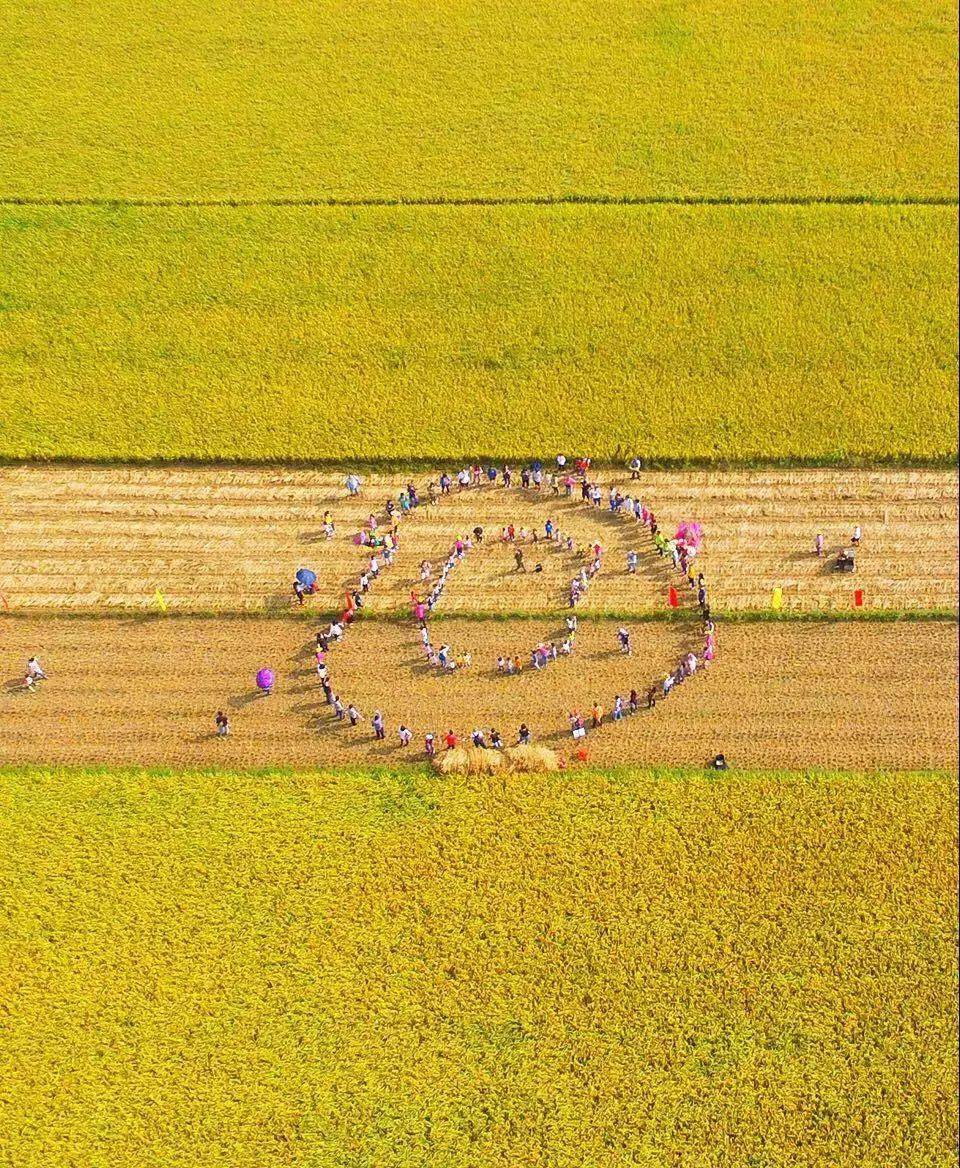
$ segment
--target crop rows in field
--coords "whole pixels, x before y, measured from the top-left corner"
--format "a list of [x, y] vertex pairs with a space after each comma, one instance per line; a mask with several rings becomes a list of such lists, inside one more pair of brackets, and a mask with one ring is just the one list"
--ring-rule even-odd
[[[0, 622], [7, 661], [20, 662], [36, 651], [52, 677], [35, 695], [22, 691], [20, 676], [10, 676], [0, 696], [0, 762], [118, 763], [179, 766], [348, 765], [392, 764], [421, 759], [424, 732], [468, 734], [478, 725], [510, 737], [525, 720], [539, 742], [568, 750], [568, 713], [600, 701], [608, 714], [615, 696], [660, 680], [687, 646], [684, 628], [661, 624], [634, 625], [634, 654], [629, 659], [617, 651], [614, 623], [582, 619], [573, 658], [555, 663], [544, 675], [528, 669], [517, 678], [497, 677], [496, 656], [509, 651], [526, 658], [537, 639], [557, 637], [556, 621], [443, 621], [443, 639], [472, 655], [473, 666], [447, 677], [425, 666], [414, 622], [363, 622], [329, 656], [331, 679], [345, 702], [354, 700], [367, 719], [356, 731], [334, 720], [318, 684], [313, 662], [313, 633], [309, 625], [272, 620], [9, 619]], [[723, 749], [741, 766], [832, 767], [952, 767], [956, 765], [957, 641], [954, 624], [905, 625], [722, 625], [718, 660], [657, 706], [589, 736], [590, 760], [597, 763], [699, 764]], [[253, 676], [265, 665], [277, 671], [277, 692], [258, 697]], [[218, 707], [228, 710], [234, 727], [230, 738], [213, 739], [212, 718]], [[376, 743], [368, 720], [378, 707], [387, 717], [388, 739]], [[403, 752], [395, 735], [402, 721], [417, 734], [415, 746]]]
[[[340, 605], [347, 584], [355, 582], [366, 558], [351, 540], [370, 514], [403, 489], [407, 476], [366, 476], [363, 497], [351, 501], [343, 486], [344, 473], [289, 469], [40, 467], [0, 467], [0, 593], [11, 610], [149, 610], [159, 587], [171, 611], [286, 612], [293, 571], [303, 563], [318, 572], [321, 591], [310, 603], [321, 610]], [[665, 525], [699, 519], [707, 531], [702, 560], [713, 589], [715, 607], [729, 611], [769, 607], [774, 587], [782, 587], [787, 609], [850, 611], [854, 586], [864, 590], [867, 609], [956, 609], [958, 604], [957, 481], [953, 471], [803, 471], [643, 473], [639, 489]], [[518, 490], [495, 488], [419, 508], [403, 525], [403, 557], [368, 596], [370, 613], [404, 613], [423, 558], [438, 562], [455, 539], [479, 524], [492, 536], [508, 524], [540, 530], [550, 514], [582, 542], [598, 538], [609, 551], [603, 577], [582, 603], [586, 613], [646, 612], [664, 607], [667, 576], [659, 573], [639, 580], [626, 574], [625, 552], [633, 543], [630, 529], [584, 507]], [[515, 575], [509, 555], [483, 555], [450, 586], [443, 610], [477, 613], [545, 613], [562, 605], [565, 580], [555, 557], [544, 557], [544, 572], [535, 582]], [[822, 529], [829, 554], [846, 543], [856, 523], [864, 525], [864, 539], [855, 578], [837, 576], [812, 554], [813, 536]], [[328, 509], [336, 525], [334, 539], [323, 539], [321, 518]], [[628, 475], [612, 470], [599, 476], [630, 491]]]
[[938, 461], [956, 457], [956, 208], [868, 206], [686, 207], [354, 207], [350, 208], [0, 208], [0, 329], [0, 456], [106, 459], [293, 460], [523, 456], [546, 450], [585, 450], [608, 460], [638, 453], [662, 461]]
[[676, 1168], [788, 1162], [798, 1168], [898, 1163], [927, 1168], [949, 1163], [956, 1140], [956, 790], [952, 777], [744, 774], [734, 781], [638, 772], [468, 780], [389, 774], [82, 774], [56, 769], [4, 774], [0, 798], [0, 881], [6, 910], [0, 953], [6, 984], [0, 1074], [19, 1089], [0, 1093], [0, 1152], [25, 1168], [64, 1163], [161, 1163], [170, 1168], [273, 1168], [294, 1163], [442, 1164], [474, 1168], [626, 1162]]

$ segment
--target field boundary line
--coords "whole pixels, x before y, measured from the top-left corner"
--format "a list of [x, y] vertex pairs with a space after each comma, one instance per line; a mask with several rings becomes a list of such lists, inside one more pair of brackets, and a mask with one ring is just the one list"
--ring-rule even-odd
[[[164, 612], [133, 608], [59, 608], [38, 606], [0, 611], [0, 622], [44, 620], [92, 621], [105, 620], [141, 624], [168, 621], [280, 621], [307, 624], [326, 623], [343, 614], [341, 608], [283, 609], [206, 609], [170, 608]], [[922, 609], [851, 609], [783, 609], [776, 611], [768, 608], [714, 609], [714, 617], [725, 624], [827, 624], [850, 623], [877, 624], [960, 623], [960, 611], [946, 608]], [[437, 622], [463, 621], [476, 623], [547, 622], [566, 616], [570, 610], [564, 607], [543, 611], [451, 610], [433, 613], [431, 620]], [[586, 624], [631, 621], [639, 624], [656, 623], [687, 623], [690, 614], [665, 608], [640, 610], [621, 609], [578, 613], [578, 621]], [[356, 618], [355, 624], [405, 624], [412, 620], [408, 611], [397, 609], [384, 612], [364, 612]]]
[[[314, 784], [319, 780], [345, 778], [418, 777], [436, 784], [441, 778], [427, 762], [400, 761], [390, 764], [349, 765], [340, 763], [313, 767], [291, 764], [252, 766], [197, 765], [161, 766], [128, 764], [36, 763], [0, 763], [0, 777], [63, 775], [82, 777], [126, 780], [144, 777], [164, 779], [192, 776], [237, 777], [244, 779], [302, 780]], [[775, 779], [805, 784], [855, 779], [886, 782], [904, 778], [950, 784], [951, 795], [956, 792], [956, 771], [939, 768], [836, 768], [817, 766], [798, 768], [768, 768], [746, 767], [719, 773], [708, 767], [655, 765], [621, 763], [608, 766], [584, 765], [573, 772], [577, 779], [601, 778], [621, 782], [633, 780], [677, 781], [704, 780], [711, 786], [738, 785], [751, 780], [766, 782]], [[442, 777], [444, 790], [455, 784], [466, 787], [474, 776], [451, 774]]]
[[[543, 454], [508, 454], [484, 452], [468, 452], [443, 458], [435, 456], [402, 458], [336, 457], [268, 459], [216, 457], [208, 458], [177, 455], [166, 457], [129, 455], [95, 458], [72, 455], [12, 455], [0, 453], [0, 469], [26, 467], [63, 467], [101, 469], [203, 469], [220, 468], [230, 470], [298, 470], [344, 472], [349, 469], [370, 474], [439, 473], [445, 460], [447, 465], [531, 463]], [[923, 458], [909, 453], [891, 454], [753, 458], [669, 457], [643, 456], [643, 472], [680, 471], [704, 471], [719, 472], [789, 470], [943, 471], [958, 469], [959, 451]], [[620, 449], [612, 455], [591, 459], [593, 470], [623, 470], [635, 451]]]
[[960, 197], [951, 195], [873, 195], [858, 193], [827, 195], [760, 194], [756, 195], [615, 195], [570, 193], [557, 195], [453, 196], [316, 196], [243, 198], [112, 197], [100, 196], [55, 197], [0, 195], [0, 206], [12, 207], [173, 208], [239, 209], [260, 207], [273, 208], [510, 207], [603, 206], [618, 207], [673, 206], [789, 207], [822, 206], [901, 206], [960, 207]]

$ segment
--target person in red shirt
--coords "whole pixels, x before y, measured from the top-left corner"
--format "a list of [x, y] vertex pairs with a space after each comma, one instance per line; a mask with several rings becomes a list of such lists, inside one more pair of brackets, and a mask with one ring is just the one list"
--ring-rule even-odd
[[457, 747], [458, 743], [457, 737], [452, 730], [449, 730], [445, 738], [446, 749], [451, 750]]

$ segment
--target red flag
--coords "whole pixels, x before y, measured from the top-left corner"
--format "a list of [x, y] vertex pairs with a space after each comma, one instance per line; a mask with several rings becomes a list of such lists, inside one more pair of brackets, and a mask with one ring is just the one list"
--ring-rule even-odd
[[677, 591], [674, 586], [669, 586], [668, 603], [670, 607], [675, 608], [679, 607], [679, 601]]
[[864, 594], [862, 589], [856, 589], [854, 593], [854, 605], [857, 607], [862, 607]]
[[355, 603], [352, 594], [348, 591], [346, 594], [346, 611], [351, 613], [355, 605]]

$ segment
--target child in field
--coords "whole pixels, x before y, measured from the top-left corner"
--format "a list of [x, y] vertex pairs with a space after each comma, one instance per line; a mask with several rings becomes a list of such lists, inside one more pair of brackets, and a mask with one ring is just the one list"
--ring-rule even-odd
[[401, 724], [398, 731], [398, 735], [402, 749], [410, 746], [412, 739], [412, 733], [406, 726]]
[[435, 735], [432, 733], [427, 733], [424, 740], [425, 752], [428, 758], [434, 758], [436, 751]]
[[819, 533], [815, 537], [814, 545], [815, 547], [815, 553], [818, 558], [822, 558], [824, 553], [824, 536]]
[[521, 723], [518, 733], [518, 744], [524, 746], [529, 745], [531, 738], [531, 733], [526, 723]]
[[340, 721], [344, 720], [345, 712], [344, 707], [337, 694], [333, 694], [331, 703], [334, 715], [337, 720]]
[[221, 737], [229, 736], [229, 719], [223, 710], [218, 710], [215, 718], [216, 736]]
[[361, 720], [363, 720], [363, 716], [356, 706], [351, 702], [347, 707], [347, 716], [352, 727], [356, 727]]

